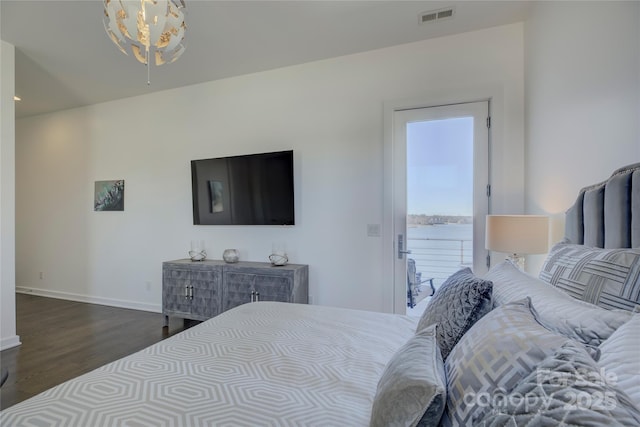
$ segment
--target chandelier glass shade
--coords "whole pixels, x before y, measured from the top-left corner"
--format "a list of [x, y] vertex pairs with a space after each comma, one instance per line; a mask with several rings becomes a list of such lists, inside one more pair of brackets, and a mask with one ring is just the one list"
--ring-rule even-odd
[[106, 32], [121, 51], [127, 55], [131, 52], [139, 62], [149, 65], [151, 58], [157, 66], [177, 60], [185, 50], [185, 43], [184, 38], [186, 29], [185, 20], [186, 5], [183, 0], [104, 0], [104, 24]]

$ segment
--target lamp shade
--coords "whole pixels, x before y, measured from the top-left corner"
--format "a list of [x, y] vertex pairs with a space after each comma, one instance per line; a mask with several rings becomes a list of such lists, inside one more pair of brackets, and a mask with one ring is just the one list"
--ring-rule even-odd
[[493, 251], [514, 254], [539, 254], [548, 252], [548, 239], [549, 221], [547, 216], [539, 215], [488, 215], [486, 218], [486, 235], [485, 248]]

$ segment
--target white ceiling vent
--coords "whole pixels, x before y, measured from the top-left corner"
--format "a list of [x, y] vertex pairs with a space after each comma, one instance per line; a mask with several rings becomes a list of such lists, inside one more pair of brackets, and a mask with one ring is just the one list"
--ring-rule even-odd
[[453, 18], [455, 11], [453, 7], [446, 8], [419, 13], [419, 24], [425, 24], [429, 23], [436, 22]]

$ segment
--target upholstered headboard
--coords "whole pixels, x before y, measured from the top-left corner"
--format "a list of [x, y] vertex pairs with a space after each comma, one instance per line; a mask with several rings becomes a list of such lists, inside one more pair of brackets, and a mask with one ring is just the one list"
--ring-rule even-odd
[[539, 274], [540, 278], [576, 298], [609, 309], [619, 309], [634, 311], [640, 309], [640, 162], [616, 170], [606, 181], [581, 189], [574, 205], [566, 211], [565, 241], [557, 243], [551, 249]]
[[566, 211], [565, 236], [572, 243], [601, 248], [621, 248], [640, 247], [640, 162], [616, 170], [609, 179], [603, 182], [583, 188], [580, 192], [574, 205]]

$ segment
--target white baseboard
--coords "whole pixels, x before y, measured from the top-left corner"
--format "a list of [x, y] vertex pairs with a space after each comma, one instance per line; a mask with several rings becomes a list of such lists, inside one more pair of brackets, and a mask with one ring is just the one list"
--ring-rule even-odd
[[129, 309], [161, 313], [162, 311], [161, 305], [155, 304], [151, 304], [108, 298], [95, 297], [87, 295], [78, 294], [35, 288], [16, 286], [16, 293], [29, 294], [46, 297], [75, 301], [94, 304], [110, 306]]
[[5, 350], [22, 344], [18, 335], [14, 335], [14, 336], [6, 338], [1, 339], [0, 342], [0, 350]]

